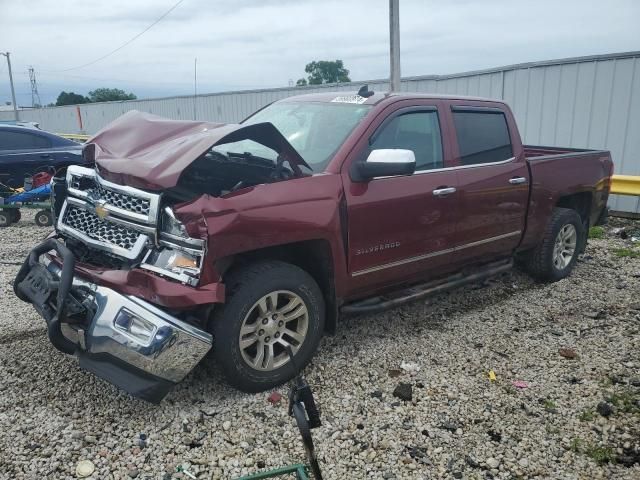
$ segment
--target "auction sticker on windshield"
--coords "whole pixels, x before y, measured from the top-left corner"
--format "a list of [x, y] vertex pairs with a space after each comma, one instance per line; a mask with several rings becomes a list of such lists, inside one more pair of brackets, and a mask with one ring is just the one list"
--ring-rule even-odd
[[361, 104], [364, 103], [367, 99], [368, 98], [355, 94], [357, 95], [353, 95], [339, 96], [330, 101], [332, 102], [345, 103], [357, 104]]

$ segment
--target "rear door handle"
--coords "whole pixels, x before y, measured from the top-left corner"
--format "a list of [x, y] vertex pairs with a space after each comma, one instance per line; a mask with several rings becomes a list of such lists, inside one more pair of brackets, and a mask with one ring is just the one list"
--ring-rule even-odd
[[456, 188], [454, 187], [442, 187], [444, 188], [439, 188], [432, 191], [433, 195], [436, 196], [443, 197], [441, 196], [446, 196], [452, 194], [456, 192]]
[[515, 185], [523, 184], [527, 182], [527, 179], [524, 177], [514, 177], [510, 179], [509, 178], [509, 183]]
[[50, 154], [46, 154], [47, 153], [43, 154], [40, 154], [40, 158], [50, 158]]

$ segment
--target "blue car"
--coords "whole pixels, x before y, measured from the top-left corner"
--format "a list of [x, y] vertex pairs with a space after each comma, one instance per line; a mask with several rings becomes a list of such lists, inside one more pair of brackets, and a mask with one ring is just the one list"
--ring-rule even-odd
[[43, 171], [54, 172], [59, 169], [71, 165], [84, 163], [82, 156], [82, 145], [75, 142], [32, 127], [9, 125], [0, 125], [0, 183], [13, 188], [23, 187], [25, 177]]

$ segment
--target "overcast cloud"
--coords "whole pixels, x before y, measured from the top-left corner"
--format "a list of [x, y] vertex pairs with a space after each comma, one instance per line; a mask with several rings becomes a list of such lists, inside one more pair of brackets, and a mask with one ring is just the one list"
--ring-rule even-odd
[[[27, 66], [34, 66], [43, 103], [54, 101], [61, 89], [84, 94], [97, 87], [118, 87], [142, 97], [192, 94], [194, 57], [198, 59], [198, 92], [204, 92], [283, 86], [304, 76], [304, 64], [316, 59], [343, 59], [353, 81], [388, 77], [388, 1], [234, 0], [186, 0], [161, 22], [124, 49], [92, 66], [60, 72], [96, 59], [136, 35], [169, 9], [177, 0], [0, 0], [0, 51], [11, 51], [19, 105], [31, 105]], [[531, 61], [636, 50], [640, 50], [640, 1], [634, 0], [454, 0], [450, 1], [400, 0], [402, 75], [446, 74]], [[4, 57], [0, 56], [0, 102], [11, 100]]]

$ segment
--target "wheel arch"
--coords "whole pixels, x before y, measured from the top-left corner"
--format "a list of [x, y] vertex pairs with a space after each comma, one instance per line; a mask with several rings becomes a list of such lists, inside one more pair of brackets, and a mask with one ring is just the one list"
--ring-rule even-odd
[[580, 216], [582, 221], [587, 229], [590, 225], [590, 218], [592, 207], [593, 196], [591, 192], [584, 192], [573, 193], [561, 196], [556, 203], [555, 207], [568, 208], [576, 211]]
[[254, 262], [268, 260], [278, 260], [295, 265], [307, 272], [316, 282], [320, 288], [325, 302], [325, 333], [335, 334], [338, 320], [338, 303], [335, 285], [334, 256], [329, 241], [322, 239], [314, 239], [267, 247], [237, 254], [216, 261], [216, 269], [224, 280], [227, 275], [235, 269]]

